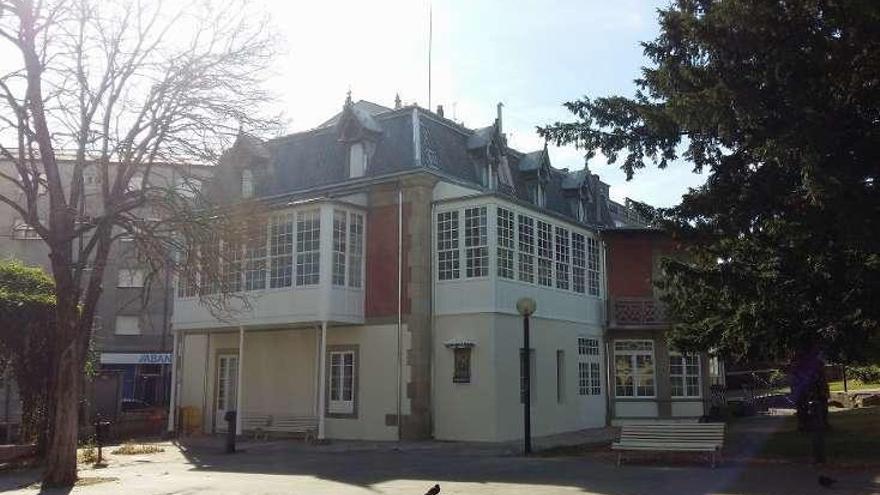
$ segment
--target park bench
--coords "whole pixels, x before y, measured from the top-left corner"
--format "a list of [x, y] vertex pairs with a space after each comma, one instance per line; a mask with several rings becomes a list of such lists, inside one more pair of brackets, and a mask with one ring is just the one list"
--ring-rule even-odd
[[267, 414], [253, 413], [246, 412], [242, 418], [242, 433], [246, 432], [250, 432], [254, 439], [268, 438], [268, 429], [272, 422], [272, 416]]
[[272, 415], [260, 413], [245, 413], [242, 419], [242, 427], [243, 433], [251, 433], [254, 439], [267, 439], [271, 433], [288, 433], [303, 434], [306, 440], [311, 440], [316, 437], [318, 426], [318, 419], [313, 416], [291, 415]]
[[318, 423], [318, 418], [313, 416], [302, 416], [290, 415], [282, 416], [274, 416], [271, 424], [267, 430], [271, 432], [292, 433], [297, 433], [304, 434], [306, 441], [313, 440], [317, 437]]
[[612, 443], [612, 450], [618, 451], [618, 467], [622, 463], [623, 451], [661, 451], [704, 452], [708, 454], [711, 460], [711, 465], [714, 469], [716, 462], [716, 456], [720, 455], [724, 439], [725, 423], [635, 423], [622, 425], [619, 441]]

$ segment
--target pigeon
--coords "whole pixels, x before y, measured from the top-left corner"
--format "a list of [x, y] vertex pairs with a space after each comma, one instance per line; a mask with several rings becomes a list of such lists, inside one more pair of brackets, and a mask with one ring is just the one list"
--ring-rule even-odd
[[425, 495], [437, 495], [441, 492], [440, 486], [439, 484], [436, 484], [426, 492]]
[[820, 475], [818, 478], [818, 483], [822, 486], [827, 488], [831, 488], [837, 481], [838, 480], [828, 477], [829, 476]]

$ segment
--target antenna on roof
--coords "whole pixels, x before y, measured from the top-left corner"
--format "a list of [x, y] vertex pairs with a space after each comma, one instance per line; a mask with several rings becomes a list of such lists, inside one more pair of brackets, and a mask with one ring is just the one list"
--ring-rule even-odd
[[429, 29], [428, 52], [428, 104], [427, 108], [430, 109], [432, 108], [432, 62], [432, 27], [433, 23], [432, 14], [432, 3], [429, 3]]

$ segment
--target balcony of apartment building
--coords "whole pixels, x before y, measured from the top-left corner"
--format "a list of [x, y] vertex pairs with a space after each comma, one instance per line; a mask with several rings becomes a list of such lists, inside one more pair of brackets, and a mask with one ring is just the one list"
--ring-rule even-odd
[[610, 328], [623, 329], [655, 329], [668, 327], [669, 323], [664, 305], [655, 297], [609, 297], [608, 302], [608, 322]]
[[307, 203], [275, 211], [252, 227], [240, 246], [221, 246], [223, 260], [222, 273], [226, 304], [220, 309], [210, 303], [210, 284], [200, 279], [202, 275], [197, 268], [188, 276], [181, 276], [178, 281], [173, 316], [174, 330], [264, 329], [309, 326], [320, 323], [337, 324], [360, 324], [364, 317], [364, 264], [365, 214], [360, 208], [350, 204], [322, 201]]

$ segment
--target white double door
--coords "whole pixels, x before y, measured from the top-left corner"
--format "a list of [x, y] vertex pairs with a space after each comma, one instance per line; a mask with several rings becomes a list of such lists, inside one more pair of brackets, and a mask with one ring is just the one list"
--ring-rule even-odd
[[226, 412], [236, 409], [237, 405], [238, 368], [239, 364], [238, 355], [232, 354], [223, 354], [218, 356], [217, 371], [216, 396], [215, 426], [217, 431], [227, 431], [227, 422], [225, 419]]

